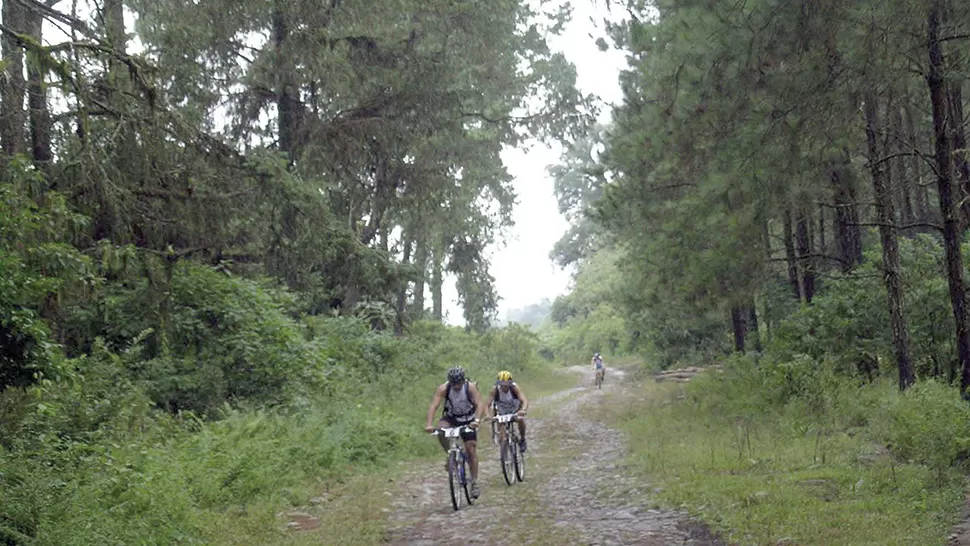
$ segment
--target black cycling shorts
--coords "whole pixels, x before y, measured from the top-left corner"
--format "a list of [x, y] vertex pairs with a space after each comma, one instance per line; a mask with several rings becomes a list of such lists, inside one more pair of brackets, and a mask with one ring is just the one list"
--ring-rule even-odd
[[[455, 427], [472, 424], [470, 422], [462, 423], [456, 420], [455, 416], [443, 415], [440, 420], [447, 422], [449, 427]], [[463, 441], [477, 441], [477, 431], [474, 428], [470, 431], [461, 431], [461, 437]]]

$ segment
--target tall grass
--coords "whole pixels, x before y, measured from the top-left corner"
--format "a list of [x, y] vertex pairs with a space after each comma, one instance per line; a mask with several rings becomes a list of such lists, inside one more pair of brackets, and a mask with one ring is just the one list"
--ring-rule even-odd
[[[7, 436], [15, 439], [0, 450], [0, 543], [22, 545], [236, 544], [299, 543], [332, 532], [326, 543], [365, 543], [379, 541], [387, 498], [381, 489], [400, 466], [397, 462], [440, 455], [440, 447], [423, 431], [424, 419], [434, 388], [444, 380], [446, 368], [457, 363], [466, 367], [471, 378], [487, 389], [499, 367], [512, 370], [531, 396], [560, 384], [546, 365], [537, 359], [534, 339], [510, 330], [479, 337], [440, 326], [417, 326], [411, 337], [375, 336], [368, 331], [364, 340], [346, 337], [344, 357], [349, 366], [357, 358], [368, 374], [345, 372], [349, 379], [331, 380], [328, 391], [294, 398], [291, 404], [271, 407], [245, 404], [227, 405], [206, 420], [187, 413], [173, 415], [154, 410], [134, 384], [118, 381], [117, 359], [86, 359], [86, 371], [74, 385], [46, 385], [47, 392], [15, 401], [11, 392], [4, 397], [9, 410], [18, 409], [20, 424]], [[321, 529], [310, 533], [286, 532], [284, 512], [317, 504], [316, 513], [321, 516]], [[342, 338], [329, 336], [331, 346]]]
[[601, 417], [617, 420], [630, 437], [631, 468], [655, 484], [654, 498], [662, 505], [687, 508], [735, 544], [801, 544], [879, 545], [943, 544], [962, 504], [967, 440], [970, 436], [970, 411], [951, 388], [925, 381], [904, 395], [889, 381], [865, 385], [827, 373], [823, 364], [759, 362], [759, 366], [745, 359], [731, 362], [723, 373], [708, 372], [686, 385], [648, 382], [638, 385], [635, 395], [612, 400]]

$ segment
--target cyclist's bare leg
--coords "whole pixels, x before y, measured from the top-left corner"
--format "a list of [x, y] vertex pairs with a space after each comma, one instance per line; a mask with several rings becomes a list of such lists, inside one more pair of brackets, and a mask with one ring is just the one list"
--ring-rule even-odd
[[469, 440], [464, 443], [467, 454], [472, 478], [472, 482], [477, 482], [478, 470], [477, 441]]

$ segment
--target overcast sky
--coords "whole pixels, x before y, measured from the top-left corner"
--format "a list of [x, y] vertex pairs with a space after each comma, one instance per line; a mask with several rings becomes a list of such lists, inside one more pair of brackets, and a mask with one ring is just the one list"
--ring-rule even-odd
[[[498, 315], [503, 321], [509, 309], [520, 308], [547, 298], [552, 299], [568, 290], [570, 274], [561, 270], [549, 260], [548, 255], [554, 244], [568, 228], [567, 222], [559, 213], [553, 190], [553, 182], [546, 170], [547, 166], [558, 163], [561, 152], [560, 146], [550, 150], [542, 144], [528, 149], [508, 149], [501, 155], [511, 175], [515, 177], [514, 187], [519, 199], [512, 215], [515, 222], [504, 247], [492, 248], [491, 273], [495, 277], [497, 291], [501, 298]], [[572, 0], [573, 16], [563, 35], [550, 40], [551, 47], [564, 53], [577, 69], [579, 86], [583, 92], [597, 95], [605, 102], [599, 119], [607, 122], [610, 112], [609, 104], [620, 102], [622, 96], [618, 82], [619, 72], [625, 65], [624, 54], [615, 50], [600, 51], [593, 40], [604, 35], [602, 20], [609, 15], [602, 0]], [[449, 283], [444, 294], [447, 323], [464, 324], [453, 283]]]

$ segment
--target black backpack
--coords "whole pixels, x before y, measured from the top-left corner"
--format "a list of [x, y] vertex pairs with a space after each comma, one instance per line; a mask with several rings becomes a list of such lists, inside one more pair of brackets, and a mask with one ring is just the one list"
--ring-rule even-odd
[[[446, 391], [446, 395], [444, 398], [444, 405], [442, 415], [451, 414], [450, 410], [451, 406], [450, 400]], [[465, 382], [465, 388], [468, 389], [473, 383], [470, 379], [466, 377]], [[470, 393], [469, 392], [468, 396], [474, 408], [475, 402]]]

